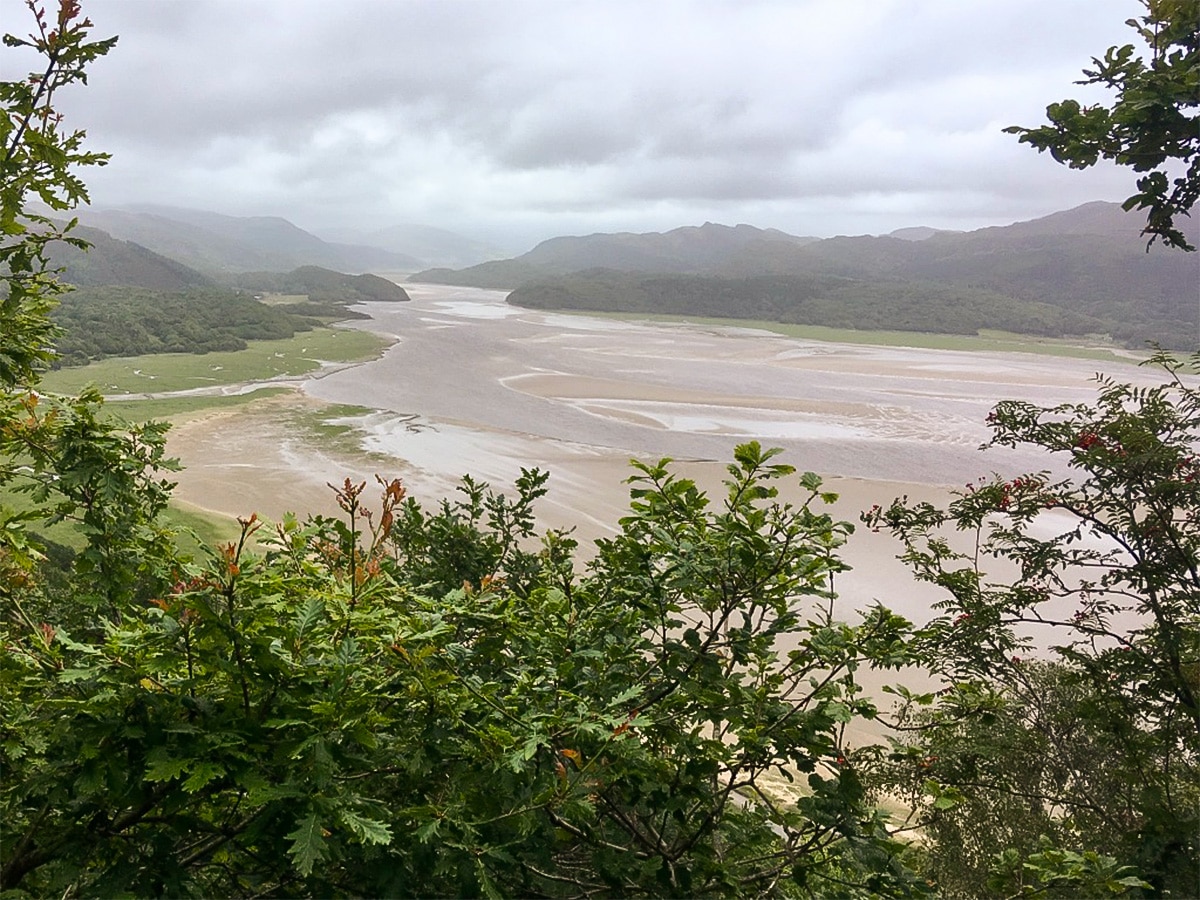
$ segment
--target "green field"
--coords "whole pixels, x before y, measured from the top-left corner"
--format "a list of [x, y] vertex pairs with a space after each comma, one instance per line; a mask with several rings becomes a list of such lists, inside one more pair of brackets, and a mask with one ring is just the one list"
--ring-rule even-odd
[[[285, 392], [289, 389], [266, 387], [239, 395], [168, 395], [174, 391], [266, 380], [281, 376], [299, 376], [315, 371], [324, 362], [350, 362], [375, 357], [391, 342], [376, 335], [359, 330], [326, 328], [298, 334], [285, 340], [251, 342], [247, 350], [204, 354], [161, 354], [103, 360], [84, 367], [72, 367], [46, 373], [40, 386], [51, 393], [74, 394], [92, 383], [111, 398], [135, 394], [152, 396], [109, 402], [105, 412], [130, 424], [189, 414], [209, 409], [236, 407]], [[238, 525], [232, 519], [173, 504], [166, 513], [169, 523], [180, 530], [180, 546], [190, 555], [236, 537]], [[330, 424], [328, 419], [368, 412], [356, 407], [335, 407], [324, 411], [296, 415], [304, 419], [295, 423], [329, 443], [350, 445], [350, 427]], [[83, 538], [74, 525], [64, 522], [50, 528], [31, 522], [31, 530], [43, 533], [48, 539], [77, 550], [83, 547]], [[0, 490], [0, 501], [15, 509], [28, 508], [28, 495]]]
[[1006, 332], [985, 330], [976, 335], [959, 335], [901, 331], [876, 331], [809, 325], [797, 325], [764, 320], [686, 316], [669, 314], [625, 313], [571, 310], [542, 310], [548, 312], [631, 321], [669, 322], [727, 328], [746, 328], [766, 331], [798, 339], [866, 345], [961, 351], [1018, 352], [1060, 357], [1114, 361], [1135, 365], [1146, 357], [1121, 350], [1111, 349], [1099, 344], [1086, 344], [1070, 339], [1043, 338]]
[[[179, 545], [186, 555], [196, 558], [200, 556], [204, 547], [215, 547], [217, 543], [229, 541], [237, 537], [240, 526], [231, 518], [190, 508], [183, 508], [172, 502], [164, 514], [167, 524], [178, 532]], [[25, 525], [29, 532], [41, 536], [46, 540], [67, 547], [76, 552], [84, 548], [87, 542], [79, 524], [71, 521], [62, 521], [50, 526], [41, 521], [33, 520]], [[38, 507], [27, 492], [15, 490], [15, 485], [10, 484], [0, 488], [0, 505], [17, 512], [31, 511]], [[173, 473], [167, 472], [162, 475], [170, 480]]]
[[106, 412], [130, 424], [137, 424], [152, 420], [161, 420], [209, 409], [241, 406], [256, 400], [287, 393], [289, 388], [262, 388], [239, 395], [198, 395], [170, 396], [152, 399], [137, 399], [110, 401], [105, 406]]
[[46, 373], [41, 386], [49, 392], [73, 394], [92, 383], [105, 395], [136, 394], [153, 394], [307, 374], [318, 369], [322, 362], [345, 362], [371, 358], [379, 354], [390, 342], [382, 337], [360, 330], [323, 328], [298, 334], [289, 339], [270, 341], [252, 341], [246, 350], [203, 354], [161, 354], [105, 359], [83, 367], [69, 367]]
[[[189, 396], [117, 401], [105, 404], [105, 412], [132, 425], [151, 420], [163, 420], [208, 409], [236, 407], [288, 392], [288, 388], [263, 388], [245, 394], [230, 396]], [[198, 558], [203, 556], [205, 548], [212, 548], [221, 543], [236, 539], [239, 528], [234, 518], [201, 510], [172, 501], [165, 513], [166, 522], [177, 531], [179, 545], [186, 555]], [[363, 414], [371, 411], [359, 407], [334, 405], [323, 409], [292, 413], [291, 418], [297, 428], [328, 446], [357, 451], [358, 446], [350, 426], [333, 424], [327, 420]], [[27, 527], [32, 532], [77, 552], [85, 547], [85, 539], [77, 524], [67, 521], [48, 526], [39, 521], [31, 521]], [[0, 504], [14, 511], [29, 511], [36, 507], [28, 493], [14, 489], [16, 484], [0, 485]], [[163, 472], [163, 477], [172, 481], [172, 472]]]

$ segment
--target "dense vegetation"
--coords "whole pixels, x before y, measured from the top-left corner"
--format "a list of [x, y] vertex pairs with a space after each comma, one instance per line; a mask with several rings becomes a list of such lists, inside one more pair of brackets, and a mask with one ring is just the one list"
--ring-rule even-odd
[[110, 286], [75, 290], [63, 296], [52, 314], [53, 322], [63, 331], [57, 342], [58, 362], [63, 365], [81, 365], [110, 356], [131, 356], [152, 353], [199, 353], [246, 349], [246, 341], [287, 338], [299, 331], [309, 331], [319, 320], [283, 308], [268, 306], [243, 293], [213, 288], [176, 292], [164, 292], [138, 288]]
[[[237, 277], [239, 291], [204, 285], [180, 290], [164, 290], [142, 284], [143, 268], [128, 268], [125, 254], [114, 258], [102, 252], [99, 257], [108, 260], [108, 282], [93, 269], [96, 285], [80, 287], [60, 298], [51, 318], [61, 332], [56, 343], [56, 365], [82, 365], [106, 357], [166, 353], [202, 353], [245, 349], [247, 341], [281, 339], [329, 321], [363, 317], [347, 307], [360, 302], [409, 300], [406, 292], [395, 283], [374, 275], [349, 275], [313, 266], [301, 267], [289, 273], [251, 273]], [[271, 292], [289, 295], [289, 302], [266, 305], [247, 291]], [[86, 266], [67, 264], [62, 276], [67, 280]], [[156, 256], [130, 243], [136, 259]], [[63, 261], [62, 241], [55, 247], [54, 259]], [[69, 260], [77, 254], [86, 259], [83, 251], [73, 247]]]
[[[1148, 254], [1138, 239], [1137, 217], [1114, 204], [1095, 203], [1039, 220], [966, 233], [938, 233], [921, 240], [869, 236], [787, 241], [768, 231], [708, 225], [661, 234], [604, 235], [548, 241], [518, 259], [488, 262], [461, 271], [431, 270], [412, 276], [416, 280], [514, 290], [513, 302], [525, 305], [739, 317], [758, 306], [755, 316], [787, 322], [858, 328], [973, 333], [978, 327], [998, 327], [1036, 335], [1103, 334], [1130, 347], [1144, 349], [1148, 342], [1186, 351], [1195, 350], [1200, 333], [1195, 302], [1196, 271], [1192, 260], [1158, 247]], [[1200, 223], [1182, 223], [1183, 233], [1195, 232]], [[663, 292], [661, 300], [643, 295], [650, 288]]]
[[392, 281], [372, 274], [350, 275], [311, 265], [299, 267], [287, 273], [267, 272], [244, 273], [235, 277], [233, 282], [240, 288], [256, 291], [292, 295], [306, 294], [313, 303], [334, 302], [344, 304], [378, 301], [408, 301], [409, 297], [404, 289]]
[[572, 309], [756, 319], [786, 323], [862, 329], [885, 329], [974, 335], [981, 329], [996, 329], [1041, 336], [1085, 335], [1109, 330], [1098, 320], [1041, 303], [1019, 302], [982, 289], [913, 282], [865, 282], [851, 278], [831, 276], [767, 276], [735, 278], [677, 275], [650, 275], [594, 270], [537, 282], [512, 291], [507, 301], [519, 306], [544, 309]]
[[[408, 300], [407, 292], [394, 283], [374, 275], [348, 275], [308, 265], [289, 273], [254, 273], [238, 278], [243, 289], [235, 290], [208, 285], [176, 290], [160, 289], [139, 281], [146, 273], [141, 267], [127, 268], [125, 256], [112, 257], [102, 252], [112, 282], [80, 287], [62, 296], [50, 317], [61, 332], [56, 342], [56, 365], [83, 365], [106, 357], [166, 353], [203, 353], [246, 349], [246, 341], [281, 339], [330, 321], [364, 317], [348, 308], [360, 302]], [[250, 294], [249, 290], [287, 294], [287, 301], [268, 305]], [[63, 260], [62, 241], [54, 245], [53, 260]], [[62, 277], [71, 278], [81, 267], [67, 264]], [[81, 249], [72, 248], [72, 252], [85, 256]]]
[[[1104, 380], [1096, 402], [1045, 409], [1023, 402], [1003, 401], [990, 416], [996, 446], [1037, 446], [1065, 460], [1074, 477], [1056, 480], [1041, 472], [973, 485], [944, 510], [900, 501], [865, 515], [868, 525], [895, 533], [917, 577], [946, 589], [940, 617], [924, 630], [912, 648], [945, 685], [937, 695], [907, 695], [901, 718], [913, 730], [892, 755], [880, 758], [882, 781], [917, 803], [932, 782], [948, 801], [919, 815], [932, 847], [929, 866], [947, 896], [978, 897], [999, 846], [1010, 848], [1000, 866], [1019, 870], [1023, 856], [1049, 848], [1082, 847], [1130, 864], [1147, 879], [1155, 896], [1193, 897], [1200, 884], [1200, 390], [1179, 378], [1180, 364], [1159, 358], [1168, 380], [1148, 390]], [[969, 536], [966, 553], [946, 543], [949, 528]], [[1038, 648], [1053, 647], [1049, 660]]]
[[[533, 505], [546, 489], [546, 475], [527, 469], [509, 500], [466, 478], [457, 497], [423, 508], [398, 481], [379, 479], [377, 499], [348, 479], [335, 489], [342, 516], [267, 524], [247, 515], [234, 542], [190, 556], [163, 520], [171, 488], [162, 423], [129, 428], [106, 417], [100, 396], [50, 397], [37, 390], [55, 334], [47, 312], [65, 287], [47, 274], [47, 245], [76, 236], [26, 208], [32, 194], [60, 212], [87, 198], [74, 168], [104, 161], [60, 128], [51, 101], [116, 41], [92, 42], [75, 0], [61, 0], [56, 16], [40, 12], [27, 42], [45, 58], [43, 74], [0, 84], [0, 268], [0, 497], [21, 496], [19, 510], [0, 498], [0, 819], [0, 889], [7, 896], [774, 896], [815, 897], [1195, 895], [1200, 855], [1200, 392], [1176, 360], [1158, 357], [1165, 383], [1149, 390], [1103, 382], [1096, 402], [1052, 409], [1008, 401], [992, 414], [995, 444], [1026, 444], [1066, 458], [1071, 477], [990, 478], [965, 490], [946, 510], [900, 501], [865, 514], [867, 526], [892, 531], [915, 575], [945, 589], [941, 615], [920, 630], [878, 606], [850, 625], [833, 620], [834, 581], [852, 525], [831, 519], [818, 476], [797, 473], [753, 442], [735, 449], [722, 495], [711, 499], [663, 462], [634, 465], [628, 514], [586, 565], [565, 533], [535, 534]], [[913, 664], [934, 673], [937, 689], [922, 695], [898, 686], [900, 736], [887, 747], [850, 747], [847, 725], [890, 717], [861, 689], [859, 671]], [[79, 529], [79, 552], [49, 556], [39, 530], [64, 521]], [[873, 804], [902, 797], [922, 839], [908, 842]], [[794, 479], [803, 502], [782, 503], [777, 486]], [[962, 531], [972, 551], [962, 555], [948, 535]]]

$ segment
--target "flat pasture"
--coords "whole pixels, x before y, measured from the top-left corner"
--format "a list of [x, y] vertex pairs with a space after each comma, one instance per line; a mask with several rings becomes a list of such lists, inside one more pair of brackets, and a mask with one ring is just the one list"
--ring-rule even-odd
[[243, 393], [227, 395], [177, 395], [146, 399], [119, 400], [107, 403], [105, 408], [108, 413], [132, 425], [155, 420], [165, 420], [209, 410], [242, 406], [257, 400], [288, 393], [291, 389], [284, 387], [267, 387]]
[[95, 362], [83, 367], [69, 367], [46, 373], [41, 385], [46, 391], [73, 395], [91, 383], [107, 396], [135, 394], [148, 395], [289, 377], [299, 377], [315, 372], [323, 363], [359, 361], [377, 356], [390, 342], [387, 338], [360, 330], [336, 328], [320, 328], [281, 340], [250, 342], [246, 350], [200, 354], [158, 354], [133, 357], [116, 357]]

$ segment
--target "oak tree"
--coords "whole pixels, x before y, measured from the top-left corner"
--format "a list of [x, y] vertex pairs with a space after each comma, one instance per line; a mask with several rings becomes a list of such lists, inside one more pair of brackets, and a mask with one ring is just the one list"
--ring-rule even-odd
[[1127, 20], [1144, 46], [1141, 50], [1132, 44], [1109, 48], [1103, 57], [1095, 57], [1080, 84], [1100, 84], [1116, 92], [1111, 105], [1084, 105], [1069, 99], [1046, 107], [1049, 124], [1031, 128], [1013, 126], [1005, 130], [1072, 168], [1088, 168], [1104, 158], [1143, 174], [1137, 180], [1137, 192], [1124, 202], [1125, 209], [1146, 210], [1145, 234], [1171, 247], [1193, 250], [1176, 219], [1190, 214], [1200, 192], [1200, 0], [1142, 0], [1145, 15]]

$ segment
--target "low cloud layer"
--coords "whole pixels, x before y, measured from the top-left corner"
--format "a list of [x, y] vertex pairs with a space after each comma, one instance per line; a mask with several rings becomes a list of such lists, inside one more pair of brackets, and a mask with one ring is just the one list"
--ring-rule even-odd
[[[999, 132], [1006, 124], [1039, 124], [1047, 104], [1069, 96], [1103, 98], [1073, 83], [1092, 56], [1135, 37], [1123, 22], [1141, 9], [1133, 0], [921, 0], [781, 0], [777, 2], [624, 2], [293, 0], [159, 2], [83, 0], [98, 36], [121, 35], [117, 48], [94, 66], [90, 84], [62, 96], [71, 125], [88, 128], [91, 146], [114, 153], [111, 165], [88, 175], [96, 204], [158, 203], [199, 207], [237, 215], [282, 215], [307, 228], [381, 228], [407, 221], [442, 226], [521, 249], [554, 234], [654, 230], [710, 221], [770, 226], [801, 234], [878, 233], [909, 225], [967, 228], [1033, 217], [1093, 199], [1122, 199], [1132, 192], [1132, 177], [1109, 167], [1080, 173], [1067, 170]], [[4, 50], [7, 78], [29, 61]]]

